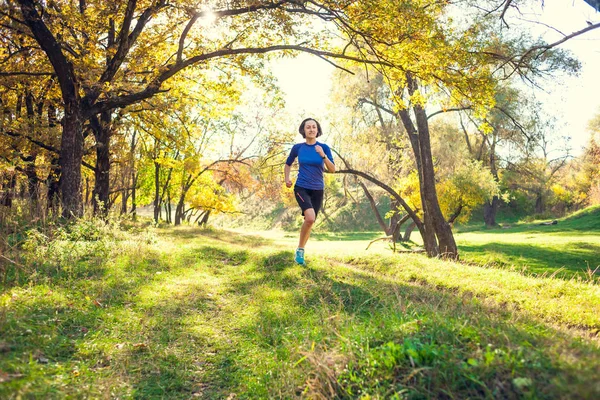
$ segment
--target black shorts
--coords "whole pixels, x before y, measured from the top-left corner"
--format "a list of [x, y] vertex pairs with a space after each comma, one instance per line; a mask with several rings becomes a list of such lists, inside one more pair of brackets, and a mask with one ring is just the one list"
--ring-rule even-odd
[[302, 215], [304, 215], [304, 211], [308, 209], [313, 208], [315, 212], [315, 216], [317, 215], [322, 205], [324, 190], [305, 189], [305, 188], [294, 186], [294, 194], [297, 201], [299, 205], [302, 210]]

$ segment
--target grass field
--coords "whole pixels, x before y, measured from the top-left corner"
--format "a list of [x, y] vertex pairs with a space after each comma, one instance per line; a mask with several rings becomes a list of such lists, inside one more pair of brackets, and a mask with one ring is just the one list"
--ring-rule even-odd
[[456, 236], [463, 260], [480, 265], [515, 269], [540, 275], [551, 275], [568, 279], [578, 276], [587, 279], [600, 276], [600, 207], [592, 207], [558, 221], [556, 225], [543, 226], [538, 223], [515, 224], [505, 229], [478, 230], [459, 233]]
[[[261, 236], [236, 232], [185, 228], [96, 235], [89, 226], [59, 240], [38, 244], [22, 262], [36, 263], [34, 272], [4, 290], [0, 298], [0, 398], [195, 398], [218, 399], [251, 398], [456, 398], [600, 398], [600, 286], [590, 281], [531, 276], [511, 269], [446, 262], [412, 254], [390, 254], [385, 243], [378, 242], [365, 252], [372, 235], [317, 235], [307, 249], [308, 267], [300, 267], [291, 262], [296, 235], [270, 232]], [[498, 233], [494, 238], [532, 234], [519, 231]], [[459, 235], [469, 239], [476, 231]]]

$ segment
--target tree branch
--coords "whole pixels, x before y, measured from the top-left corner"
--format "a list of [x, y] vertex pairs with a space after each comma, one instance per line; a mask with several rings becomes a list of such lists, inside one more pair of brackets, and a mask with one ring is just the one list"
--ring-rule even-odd
[[55, 76], [57, 75], [53, 72], [36, 72], [16, 71], [9, 72], [5, 71], [0, 71], [0, 76]]
[[187, 67], [201, 62], [216, 58], [236, 55], [265, 54], [270, 52], [287, 50], [304, 52], [318, 56], [336, 58], [370, 64], [385, 65], [389, 67], [393, 67], [393, 65], [385, 61], [373, 60], [365, 60], [358, 57], [348, 56], [337, 53], [322, 51], [298, 45], [277, 45], [261, 48], [251, 48], [223, 49], [195, 56], [181, 62], [168, 65], [165, 71], [157, 77], [144, 89], [136, 93], [121, 96], [117, 96], [97, 103], [86, 111], [85, 117], [115, 108], [121, 108], [148, 98], [159, 92], [162, 84], [182, 70]]
[[[107, 67], [101, 76], [99, 80], [100, 83], [108, 82], [113, 78], [123, 61], [130, 48], [131, 42], [129, 40], [130, 37], [129, 32], [134, 13], [136, 6], [137, 0], [129, 0], [126, 9], [124, 17], [118, 37], [118, 48], [114, 55], [107, 64]], [[145, 24], [148, 18], [144, 19], [144, 13], [138, 21], [136, 27], [141, 24]]]
[[537, 50], [544, 50], [535, 57], [538, 57], [547, 51], [569, 40], [570, 39], [592, 30], [600, 28], [600, 22], [598, 23], [589, 25], [585, 28], [565, 36], [561, 39], [555, 42], [548, 44], [543, 45], [535, 46], [531, 48], [525, 53], [521, 56], [517, 64], [521, 65], [523, 61], [528, 55]]
[[397, 113], [396, 113], [389, 109], [366, 98], [359, 98], [358, 100], [359, 104], [369, 104], [377, 108], [378, 109], [383, 111], [393, 116], [398, 117]]
[[21, 7], [21, 11], [26, 23], [31, 30], [36, 40], [46, 54], [55, 71], [61, 87], [61, 91], [65, 107], [70, 107], [75, 99], [79, 97], [73, 65], [68, 60], [61, 50], [61, 46], [43, 21], [37, 10], [32, 0], [17, 0]]
[[439, 110], [428, 115], [427, 118], [428, 119], [429, 119], [436, 115], [448, 112], [462, 111], [467, 110], [469, 110], [473, 108], [470, 106], [464, 106], [466, 107], [452, 108], [451, 108]]
[[415, 222], [419, 223], [421, 220], [416, 214], [414, 210], [409, 206], [399, 194], [390, 187], [384, 183], [373, 177], [363, 172], [352, 169], [346, 169], [344, 170], [338, 170], [334, 173], [345, 174], [351, 174], [359, 176], [379, 186], [385, 190], [396, 199]]
[[[30, 142], [42, 148], [55, 154], [60, 155], [60, 150], [50, 145], [48, 145], [29, 136], [23, 135], [10, 131], [2, 132], [8, 136], [17, 137], [22, 137], [26, 139]], [[90, 164], [82, 160], [82, 165], [93, 171], [96, 168]]]

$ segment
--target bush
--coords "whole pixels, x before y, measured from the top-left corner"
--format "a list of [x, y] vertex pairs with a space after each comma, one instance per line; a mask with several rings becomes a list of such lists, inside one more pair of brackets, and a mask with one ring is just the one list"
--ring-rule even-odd
[[[99, 272], [99, 268], [110, 256], [112, 252], [116, 251], [120, 248], [119, 243], [130, 237], [121, 227], [120, 220], [114, 216], [106, 220], [95, 217], [85, 217], [80, 219], [65, 222], [58, 219], [54, 221], [47, 222], [43, 225], [29, 224], [13, 230], [6, 238], [4, 242], [5, 252], [4, 263], [0, 263], [0, 271], [4, 285], [21, 284], [30, 281], [43, 280], [51, 278], [88, 276]], [[152, 235], [148, 232], [144, 234], [136, 232], [136, 240], [141, 240], [147, 243], [153, 243]]]

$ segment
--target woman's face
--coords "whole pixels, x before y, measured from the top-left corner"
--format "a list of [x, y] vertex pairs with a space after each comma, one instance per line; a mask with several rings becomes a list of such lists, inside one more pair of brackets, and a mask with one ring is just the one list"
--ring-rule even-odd
[[312, 120], [306, 121], [304, 127], [304, 131], [306, 138], [316, 138], [318, 133], [318, 129], [316, 121]]

